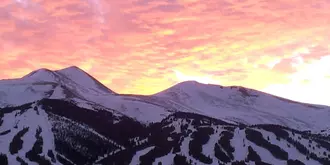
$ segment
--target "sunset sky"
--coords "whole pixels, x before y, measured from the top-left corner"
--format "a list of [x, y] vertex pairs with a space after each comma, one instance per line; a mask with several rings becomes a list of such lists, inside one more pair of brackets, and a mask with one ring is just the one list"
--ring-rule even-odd
[[119, 93], [150, 94], [158, 92], [179, 82], [187, 80], [195, 80], [199, 82], [226, 85], [238, 85], [256, 89], [295, 100], [313, 103], [330, 105], [330, 0], [163, 0], [8, 0], [0, 0], [0, 79], [15, 78], [25, 75], [33, 70], [41, 68], [59, 69], [73, 65], [80, 67], [92, 75], [113, 90]]

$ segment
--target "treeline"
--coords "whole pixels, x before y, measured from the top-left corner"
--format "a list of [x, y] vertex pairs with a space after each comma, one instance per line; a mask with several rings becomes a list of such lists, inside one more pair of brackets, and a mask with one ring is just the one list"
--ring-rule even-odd
[[[46, 99], [40, 100], [40, 104], [47, 113], [53, 113], [53, 114], [68, 118], [80, 124], [87, 125], [91, 128], [95, 130], [95, 131], [125, 147], [133, 146], [133, 143], [128, 140], [135, 137], [148, 137], [149, 131], [146, 126], [132, 119], [125, 116], [120, 116], [119, 118], [112, 113], [106, 110], [94, 111], [84, 108], [79, 107], [72, 103], [62, 100]], [[120, 122], [113, 122], [118, 120]]]
[[309, 151], [307, 147], [303, 145], [298, 141], [292, 138], [286, 130], [288, 130], [292, 131], [292, 135], [293, 134], [301, 135], [301, 137], [298, 137], [299, 141], [301, 138], [309, 139], [309, 143], [311, 143], [313, 139], [317, 144], [327, 149], [330, 147], [330, 144], [327, 142], [318, 138], [320, 136], [311, 136], [314, 135], [307, 132], [303, 132], [291, 129], [288, 128], [283, 126], [275, 125], [267, 124], [269, 125], [259, 125], [255, 127], [257, 127], [272, 133], [279, 139], [281, 139], [280, 138], [285, 140], [294, 146], [301, 154], [306, 155], [306, 158], [315, 160], [321, 163], [322, 164], [330, 164], [330, 162], [329, 158], [319, 156], [314, 153]]
[[245, 128], [246, 137], [248, 140], [256, 144], [257, 145], [266, 149], [269, 150], [274, 157], [283, 160], [288, 160], [288, 153], [278, 146], [270, 143], [270, 142], [264, 139], [262, 133], [259, 132], [255, 130], [247, 128], [246, 130]]
[[53, 122], [52, 131], [54, 135], [55, 146], [56, 151], [60, 153], [73, 162], [77, 164], [93, 163], [100, 155], [104, 155], [120, 148], [120, 147], [115, 145], [107, 140], [102, 138], [96, 134], [80, 126], [80, 124], [77, 124], [69, 120], [64, 120], [60, 117], [50, 112], [48, 112], [49, 119], [55, 121]]
[[163, 120], [163, 121], [167, 120], [171, 118], [177, 118], [177, 119], [181, 118], [187, 120], [193, 120], [192, 125], [197, 126], [205, 125], [209, 124], [220, 125], [224, 125], [237, 126], [234, 124], [232, 124], [219, 119], [213, 118], [206, 116], [205, 116], [198, 114], [186, 112], [177, 112], [173, 114], [172, 114]]

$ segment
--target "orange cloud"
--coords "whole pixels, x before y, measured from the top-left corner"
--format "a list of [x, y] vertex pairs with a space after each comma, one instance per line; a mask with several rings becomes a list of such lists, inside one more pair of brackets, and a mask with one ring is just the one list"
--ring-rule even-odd
[[[276, 93], [280, 88], [284, 90], [298, 84], [292, 79], [299, 79], [300, 88], [318, 89], [322, 84], [314, 83], [321, 80], [327, 82], [329, 77], [326, 73], [327, 68], [319, 68], [315, 71], [317, 65], [326, 66], [323, 58], [328, 56], [330, 51], [330, 22], [329, 1], [325, 0], [312, 1], [308, 0], [276, 1], [248, 0], [226, 0], [222, 1], [212, 0], [164, 0], [160, 1], [142, 0], [129, 0], [125, 1], [109, 0], [59, 0], [55, 1], [45, 0], [23, 0], [19, 1], [3, 0], [0, 4], [0, 67], [1, 71], [0, 78], [9, 78], [20, 77], [35, 69], [43, 67], [53, 69], [58, 69], [71, 65], [76, 65], [84, 69], [112, 89], [120, 93], [127, 93], [148, 94], [155, 93], [183, 80], [194, 79], [200, 81], [207, 81], [224, 85], [239, 85], [271, 92], [292, 99], [315, 102], [314, 98], [300, 98], [290, 93]], [[296, 75], [302, 75], [314, 72], [320, 77], [312, 77], [302, 78]], [[328, 90], [327, 85], [322, 86]], [[319, 103], [329, 104], [324, 101]]]

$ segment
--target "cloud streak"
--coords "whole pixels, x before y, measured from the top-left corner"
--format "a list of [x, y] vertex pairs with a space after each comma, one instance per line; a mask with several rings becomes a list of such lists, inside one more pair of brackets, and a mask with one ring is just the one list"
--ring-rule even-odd
[[[1, 78], [11, 78], [23, 76], [32, 70], [44, 67], [52, 69], [58, 69], [71, 65], [76, 65], [84, 69], [112, 89], [120, 93], [152, 94], [181, 81], [172, 70], [177, 70], [186, 78], [196, 79], [208, 77], [212, 77], [211, 82], [219, 82], [223, 85], [240, 85], [261, 90], [267, 90], [276, 85], [285, 88], [292, 85], [292, 75], [308, 73], [314, 67], [307, 67], [314, 64], [327, 65], [321, 62], [329, 54], [330, 22], [329, 1], [325, 0], [311, 1], [307, 0], [277, 1], [255, 0], [165, 0], [161, 1], [145, 0], [127, 0], [123, 1], [109, 0], [59, 0], [55, 1], [47, 0], [2, 0], [0, 4], [0, 60]], [[311, 81], [305, 81], [301, 87], [316, 88]], [[329, 81], [328, 72], [318, 72], [319, 76], [323, 76], [325, 81]], [[310, 98], [297, 98], [301, 101], [316, 102]], [[296, 98], [289, 93], [280, 93], [285, 97]], [[304, 61], [297, 64], [298, 57]]]

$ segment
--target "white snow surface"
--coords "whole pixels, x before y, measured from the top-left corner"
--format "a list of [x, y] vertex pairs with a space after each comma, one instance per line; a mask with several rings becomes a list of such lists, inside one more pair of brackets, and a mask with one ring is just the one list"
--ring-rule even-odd
[[13, 106], [20, 105], [38, 100], [47, 97], [47, 92], [51, 91], [53, 88], [53, 84], [51, 83], [33, 83], [29, 84], [23, 83], [17, 83], [13, 84], [3, 83], [0, 82], [0, 107], [9, 106]]
[[133, 157], [131, 161], [130, 165], [135, 165], [140, 164], [140, 156], [147, 154], [148, 152], [154, 148], [153, 146], [151, 147], [149, 147], [140, 151], [137, 152]]

